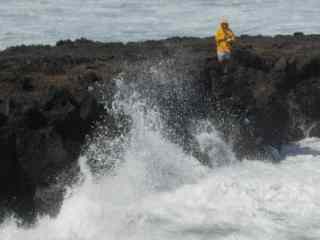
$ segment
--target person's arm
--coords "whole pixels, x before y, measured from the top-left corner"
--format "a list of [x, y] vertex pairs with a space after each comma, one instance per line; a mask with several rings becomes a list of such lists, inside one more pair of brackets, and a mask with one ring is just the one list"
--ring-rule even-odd
[[220, 42], [226, 41], [226, 37], [224, 33], [220, 31], [218, 31], [217, 33], [216, 31], [215, 38], [217, 43], [222, 43]]
[[234, 33], [231, 31], [233, 30], [229, 30], [229, 36], [227, 41], [230, 42], [235, 42], [236, 38]]

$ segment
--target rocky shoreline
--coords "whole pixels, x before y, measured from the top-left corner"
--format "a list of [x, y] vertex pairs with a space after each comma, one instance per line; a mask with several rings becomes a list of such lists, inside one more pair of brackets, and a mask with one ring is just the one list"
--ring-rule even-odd
[[309, 136], [320, 137], [320, 113], [318, 109], [320, 102], [320, 35], [305, 35], [298, 33], [292, 36], [240, 36], [235, 47], [233, 61], [228, 74], [223, 75], [216, 59], [214, 42], [212, 38], [175, 38], [159, 41], [151, 41], [132, 43], [102, 43], [82, 39], [74, 41], [60, 41], [54, 46], [25, 46], [13, 47], [0, 52], [0, 138], [1, 154], [0, 183], [1, 187], [0, 198], [4, 209], [8, 207], [25, 216], [34, 217], [37, 213], [56, 214], [63, 198], [65, 184], [69, 184], [77, 179], [79, 169], [77, 160], [86, 141], [86, 137], [92, 133], [97, 122], [102, 121], [110, 131], [110, 138], [122, 131], [118, 129], [116, 121], [104, 104], [111, 105], [116, 91], [115, 81], [120, 75], [126, 85], [134, 84], [140, 93], [158, 106], [167, 125], [172, 131], [171, 140], [181, 145], [206, 165], [207, 159], [198, 150], [189, 128], [193, 120], [209, 119], [222, 134], [225, 140], [232, 145], [239, 159], [245, 158], [268, 158], [267, 146], [280, 150], [282, 145]]

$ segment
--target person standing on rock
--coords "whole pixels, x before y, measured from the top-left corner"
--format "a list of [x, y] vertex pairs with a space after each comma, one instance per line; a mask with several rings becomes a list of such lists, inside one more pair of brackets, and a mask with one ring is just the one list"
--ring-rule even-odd
[[222, 18], [219, 28], [216, 33], [215, 36], [216, 43], [217, 49], [217, 56], [219, 63], [221, 63], [223, 67], [223, 73], [227, 73], [228, 71], [228, 63], [230, 62], [231, 58], [232, 49], [232, 45], [235, 41], [235, 35], [229, 27], [229, 24], [227, 20], [228, 19]]

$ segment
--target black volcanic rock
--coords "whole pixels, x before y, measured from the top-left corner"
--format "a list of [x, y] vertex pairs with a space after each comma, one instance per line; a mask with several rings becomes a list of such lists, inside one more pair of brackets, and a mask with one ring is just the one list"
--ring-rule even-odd
[[[215, 46], [213, 38], [175, 38], [159, 41], [150, 41], [124, 44], [95, 42], [83, 39], [72, 41], [68, 40], [58, 42], [56, 46], [28, 46], [12, 47], [0, 53], [0, 144], [1, 148], [0, 177], [0, 195], [4, 203], [15, 209], [33, 212], [47, 212], [54, 215], [63, 197], [63, 186], [77, 176], [78, 169], [77, 161], [87, 135], [91, 133], [95, 122], [104, 116], [104, 124], [108, 125], [111, 137], [129, 129], [130, 121], [127, 117], [114, 118], [105, 110], [104, 105], [111, 106], [116, 89], [116, 79], [121, 79], [124, 85], [131, 86], [144, 97], [151, 106], [157, 106], [165, 125], [169, 130], [166, 136], [208, 165], [208, 159], [200, 152], [191, 130], [198, 120], [209, 119], [217, 129], [221, 131], [225, 140], [232, 145], [239, 158], [263, 158], [268, 157], [266, 149], [271, 146], [280, 150], [282, 144], [304, 138], [309, 129], [312, 136], [320, 137], [319, 125], [320, 83], [320, 36], [297, 34], [293, 36], [260, 37], [246, 36], [239, 37], [233, 53], [233, 59], [228, 74], [222, 74], [221, 68], [216, 59]], [[119, 119], [124, 119], [121, 127], [117, 127]], [[13, 199], [13, 203], [8, 203], [8, 199]]]
[[[280, 149], [282, 144], [306, 137], [303, 128], [308, 129], [319, 119], [318, 106], [320, 94], [318, 90], [319, 78], [319, 58], [320, 54], [316, 46], [320, 45], [319, 36], [299, 36], [299, 40], [289, 36], [278, 36], [274, 38], [254, 37], [239, 38], [239, 43], [234, 51], [234, 56], [230, 71], [227, 75], [222, 76], [218, 70], [216, 60], [213, 58], [208, 61], [205, 68], [208, 76], [211, 80], [213, 97], [213, 112], [225, 111], [230, 115], [234, 115], [236, 119], [245, 119], [248, 124], [241, 124], [242, 120], [235, 120], [238, 127], [242, 129], [241, 134], [234, 137], [233, 142], [236, 151], [241, 158], [247, 155], [255, 156], [259, 153], [259, 149], [269, 145]], [[222, 129], [228, 128], [224, 125]], [[250, 138], [254, 139], [248, 142]]]

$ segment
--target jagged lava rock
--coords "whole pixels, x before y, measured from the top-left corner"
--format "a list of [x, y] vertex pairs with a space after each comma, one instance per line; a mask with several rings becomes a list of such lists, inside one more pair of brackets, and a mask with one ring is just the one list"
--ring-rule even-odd
[[[264, 37], [260, 36], [240, 36], [234, 48], [233, 59], [228, 74], [223, 75], [219, 64], [216, 59], [215, 46], [213, 38], [173, 38], [165, 40], [130, 43], [102, 43], [82, 39], [74, 41], [59, 41], [56, 46], [28, 46], [12, 47], [0, 53], [0, 144], [1, 148], [0, 187], [3, 201], [8, 202], [8, 198], [17, 199], [12, 202], [27, 202], [28, 209], [48, 212], [53, 215], [55, 211], [50, 211], [50, 201], [62, 201], [63, 184], [56, 179], [61, 173], [66, 182], [70, 180], [68, 176], [76, 176], [78, 171], [77, 160], [85, 140], [85, 136], [91, 132], [94, 122], [104, 115], [110, 130], [114, 134], [122, 130], [115, 130], [117, 123], [105, 110], [100, 100], [111, 106], [115, 90], [115, 80], [120, 74], [125, 84], [134, 84], [141, 95], [150, 100], [150, 104], [156, 104], [170, 133], [167, 137], [198, 157], [200, 161], [209, 164], [201, 156], [191, 129], [195, 120], [209, 119], [222, 134], [223, 138], [232, 145], [239, 158], [257, 158], [264, 155], [266, 145], [280, 149], [282, 144], [304, 138], [310, 128], [312, 136], [319, 136], [318, 125], [320, 116], [318, 108], [320, 101], [319, 79], [320, 75], [320, 36], [297, 34], [293, 36]], [[13, 206], [24, 208], [24, 204], [13, 204]], [[105, 86], [97, 90], [96, 84]], [[58, 209], [60, 204], [54, 204], [54, 209]]]

